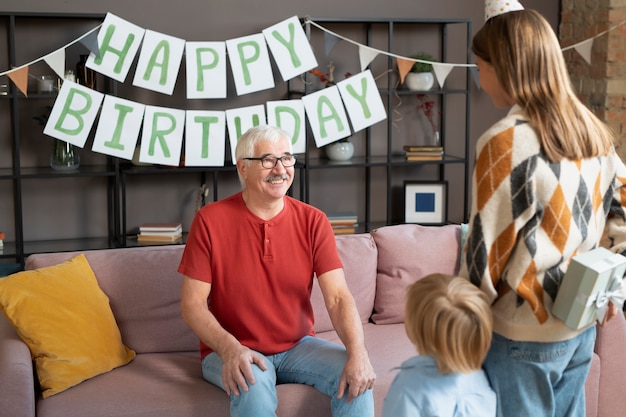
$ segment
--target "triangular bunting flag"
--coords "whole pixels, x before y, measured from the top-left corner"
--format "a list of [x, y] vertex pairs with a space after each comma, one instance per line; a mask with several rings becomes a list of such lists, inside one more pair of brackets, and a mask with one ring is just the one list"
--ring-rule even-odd
[[7, 75], [15, 84], [18, 89], [27, 97], [28, 76], [29, 70], [29, 66], [25, 66], [21, 67], [12, 71], [8, 72]]
[[481, 87], [480, 83], [480, 79], [479, 75], [478, 68], [474, 66], [470, 67], [469, 68], [470, 72], [477, 88], [480, 89]]
[[591, 52], [593, 44], [593, 38], [582, 42], [574, 47], [574, 48], [590, 66], [591, 64]]
[[433, 71], [438, 82], [440, 88], [442, 89], [447, 77], [453, 68], [455, 66], [448, 64], [444, 64], [432, 63]]
[[379, 51], [372, 48], [360, 45], [359, 50], [359, 55], [361, 67], [361, 71], [364, 71], [367, 67], [376, 57], [379, 53]]
[[400, 84], [403, 84], [407, 73], [410, 72], [410, 71], [413, 66], [415, 62], [411, 60], [401, 58], [397, 58], [397, 63], [400, 79]]
[[100, 58], [100, 52], [97, 38], [98, 30], [94, 30], [86, 36], [79, 41], [91, 52], [98, 58]]
[[59, 78], [64, 79], [65, 75], [65, 49], [60, 49], [44, 57], [44, 60], [50, 67], [58, 76]]
[[341, 39], [331, 33], [325, 32], [324, 31], [325, 51], [325, 56], [329, 56], [331, 51], [336, 45], [339, 41]]

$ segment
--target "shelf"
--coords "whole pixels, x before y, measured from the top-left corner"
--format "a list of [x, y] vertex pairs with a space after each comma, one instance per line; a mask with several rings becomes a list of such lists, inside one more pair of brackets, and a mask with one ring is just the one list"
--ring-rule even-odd
[[28, 97], [27, 97], [22, 93], [18, 90], [15, 90], [18, 92], [15, 94], [9, 92], [5, 94], [0, 94], [0, 100], [5, 99], [56, 99], [57, 95], [57, 92], [49, 93], [45, 93], [29, 92]]
[[441, 89], [437, 88], [428, 90], [412, 90], [401, 88], [403, 89], [393, 89], [389, 90], [385, 89], [381, 89], [379, 90], [382, 95], [393, 95], [395, 94], [404, 96], [405, 95], [416, 95], [429, 94], [436, 95], [459, 94], [466, 94], [470, 91], [463, 89]]
[[345, 161], [335, 161], [324, 158], [310, 158], [307, 167], [310, 170], [333, 168], [345, 168], [368, 167], [383, 167], [389, 165], [418, 165], [426, 163], [431, 164], [443, 164], [454, 163], [463, 164], [467, 161], [462, 157], [445, 154], [441, 160], [407, 161], [403, 155], [393, 155], [389, 161], [387, 156], [353, 157], [349, 160]]
[[429, 164], [455, 164], [453, 163], [461, 164], [465, 164], [466, 162], [465, 158], [446, 154], [444, 154], [442, 160], [433, 160], [411, 161], [407, 161], [404, 156], [394, 156], [392, 159], [392, 165], [416, 165], [428, 163]]
[[143, 166], [125, 165], [121, 168], [122, 174], [135, 175], [166, 174], [185, 173], [217, 172], [232, 172], [236, 171], [236, 167], [234, 165], [230, 165], [214, 167], [188, 167], [184, 166], [178, 167], [171, 167], [159, 165]]
[[78, 169], [63, 171], [65, 170], [55, 170], [49, 167], [31, 167], [21, 168], [20, 175], [23, 179], [52, 179], [62, 177], [77, 177], [114, 176], [117, 174], [115, 170], [110, 169], [103, 165], [101, 166], [87, 166], [81, 165]]
[[132, 247], [155, 246], [164, 246], [177, 245], [186, 243], [188, 233], [183, 233], [182, 242], [178, 243], [139, 243], [136, 234], [130, 234], [126, 236], [126, 241], [123, 247]]
[[335, 161], [324, 158], [310, 158], [308, 164], [304, 164], [309, 170], [332, 168], [358, 167], [377, 166], [385, 166], [387, 163], [387, 156], [380, 156], [360, 157], [353, 157], [349, 160], [345, 161]]
[[95, 250], [111, 248], [112, 245], [108, 238], [103, 237], [101, 238], [88, 238], [66, 239], [53, 240], [35, 241], [27, 241], [23, 243], [24, 250], [24, 254], [26, 257], [32, 254], [38, 253], [57, 252], [66, 252], [88, 250]]
[[15, 178], [15, 175], [13, 174], [13, 170], [9, 168], [0, 168], [0, 180], [10, 180]]

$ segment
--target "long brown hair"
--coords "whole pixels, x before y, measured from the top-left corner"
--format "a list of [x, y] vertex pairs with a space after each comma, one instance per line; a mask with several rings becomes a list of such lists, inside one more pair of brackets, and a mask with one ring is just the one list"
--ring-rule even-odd
[[493, 66], [501, 85], [518, 106], [526, 111], [531, 123], [537, 134], [548, 159], [553, 162], [559, 162], [563, 157], [575, 160], [608, 154], [614, 144], [614, 133], [583, 104], [574, 93], [558, 39], [548, 23], [537, 11], [526, 9], [506, 13], [492, 18], [477, 32], [473, 39], [472, 48], [473, 53]]

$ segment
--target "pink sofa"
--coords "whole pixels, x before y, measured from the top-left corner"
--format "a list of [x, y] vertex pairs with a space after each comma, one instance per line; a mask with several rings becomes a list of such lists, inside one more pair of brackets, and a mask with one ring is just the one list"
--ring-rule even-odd
[[[107, 416], [162, 417], [229, 416], [226, 393], [202, 380], [197, 339], [181, 319], [179, 308], [180, 276], [176, 271], [183, 246], [157, 246], [84, 252], [102, 288], [108, 296], [125, 344], [137, 352], [137, 357], [129, 364], [88, 380], [66, 391], [45, 399], [38, 393], [28, 350], [5, 318], [0, 315], [0, 417], [102, 417]], [[458, 269], [460, 226], [426, 227], [414, 225], [381, 227], [369, 234], [338, 236], [337, 243], [349, 284], [358, 305], [364, 328], [367, 346], [378, 377], [374, 391], [376, 415], [380, 416], [384, 397], [395, 373], [393, 368], [415, 352], [406, 337], [403, 325], [403, 290], [409, 282], [431, 272], [453, 273]], [[614, 417], [626, 410], [626, 396], [623, 392], [626, 382], [626, 324], [622, 315], [599, 330], [594, 361], [586, 386], [588, 416]], [[278, 417], [315, 417], [330, 416], [329, 398], [309, 387], [289, 384], [278, 386]], [[316, 317], [318, 337], [339, 342], [332, 328], [318, 288], [314, 287], [312, 296]], [[77, 253], [35, 254], [27, 260], [27, 268], [31, 269], [59, 263], [72, 257]]]

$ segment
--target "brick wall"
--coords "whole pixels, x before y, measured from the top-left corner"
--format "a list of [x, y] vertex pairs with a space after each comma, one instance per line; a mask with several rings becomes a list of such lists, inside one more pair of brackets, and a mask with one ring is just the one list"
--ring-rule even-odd
[[[626, 24], [594, 40], [591, 54], [591, 66], [572, 48], [564, 53], [574, 87], [582, 101], [599, 117], [604, 120], [614, 129], [618, 136], [618, 151], [621, 157], [626, 160]], [[561, 0], [561, 22], [559, 30], [561, 45], [565, 47], [593, 37], [617, 25], [626, 20], [626, 0]]]

